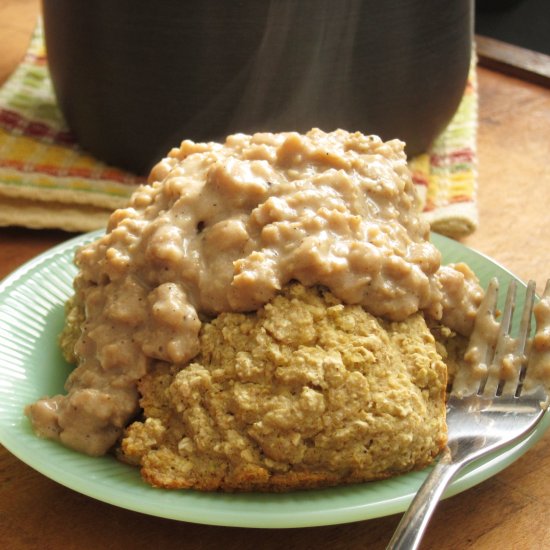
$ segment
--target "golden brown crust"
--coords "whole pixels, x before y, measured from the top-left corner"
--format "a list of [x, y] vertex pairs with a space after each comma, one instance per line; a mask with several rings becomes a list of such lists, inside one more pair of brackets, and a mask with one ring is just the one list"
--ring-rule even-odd
[[67, 301], [64, 308], [65, 312], [65, 322], [64, 327], [59, 336], [58, 342], [63, 356], [68, 363], [78, 365], [78, 357], [75, 351], [75, 346], [81, 333], [83, 323], [85, 322], [85, 315], [83, 303], [73, 294]]
[[202, 327], [200, 353], [190, 365], [179, 369], [160, 362], [139, 384], [145, 419], [130, 425], [120, 446], [124, 461], [140, 464], [144, 480], [157, 487], [234, 491], [285, 491], [380, 479], [429, 465], [446, 443], [445, 404], [446, 368], [436, 350], [435, 341], [419, 313], [402, 322], [387, 323], [370, 315], [359, 306], [343, 305], [328, 292], [295, 284], [284, 288], [282, 293], [255, 314], [223, 314]]

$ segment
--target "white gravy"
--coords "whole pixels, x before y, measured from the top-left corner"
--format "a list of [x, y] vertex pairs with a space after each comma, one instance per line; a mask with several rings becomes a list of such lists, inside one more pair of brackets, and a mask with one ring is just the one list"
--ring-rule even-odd
[[429, 241], [429, 225], [419, 217], [418, 202], [407, 165], [403, 143], [341, 130], [329, 134], [314, 129], [307, 134], [288, 133], [229, 136], [224, 144], [183, 142], [152, 170], [149, 184], [135, 191], [128, 207], [113, 212], [105, 235], [77, 252], [76, 302], [84, 308], [85, 320], [75, 350], [79, 364], [66, 383], [67, 395], [42, 399], [26, 409], [37, 433], [94, 456], [103, 454], [116, 442], [126, 424], [138, 410], [136, 383], [157, 361], [185, 365], [198, 351], [201, 319], [221, 312], [258, 310], [292, 279], [307, 285], [324, 285], [345, 304], [361, 304], [369, 313], [399, 322], [420, 310], [463, 333], [469, 333], [482, 293], [467, 266], [440, 267], [440, 252]]

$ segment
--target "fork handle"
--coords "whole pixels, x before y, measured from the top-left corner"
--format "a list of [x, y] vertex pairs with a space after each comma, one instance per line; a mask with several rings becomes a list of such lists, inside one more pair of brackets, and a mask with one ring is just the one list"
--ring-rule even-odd
[[418, 491], [401, 520], [387, 547], [387, 550], [414, 550], [418, 548], [426, 528], [436, 506], [448, 484], [463, 465], [459, 463], [451, 463], [451, 451], [447, 447], [443, 452], [441, 457]]

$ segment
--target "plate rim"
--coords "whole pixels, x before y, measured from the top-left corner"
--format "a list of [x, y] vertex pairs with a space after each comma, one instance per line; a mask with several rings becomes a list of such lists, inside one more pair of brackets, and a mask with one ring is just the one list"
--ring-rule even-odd
[[[98, 480], [93, 483], [80, 483], [64, 470], [53, 467], [42, 460], [39, 452], [29, 457], [25, 441], [20, 440], [22, 432], [26, 432], [31, 446], [48, 450], [51, 454], [68, 453], [76, 458], [77, 462], [98, 460], [67, 449], [57, 443], [35, 437], [27, 424], [25, 431], [24, 417], [20, 426], [9, 426], [0, 419], [0, 443], [20, 460], [41, 474], [62, 485], [94, 499], [129, 510], [163, 518], [209, 525], [257, 528], [291, 528], [321, 526], [355, 522], [398, 513], [406, 509], [429, 469], [405, 474], [390, 479], [403, 481], [410, 487], [393, 498], [382, 502], [357, 503], [352, 498], [348, 506], [318, 509], [314, 507], [297, 513], [293, 501], [300, 502], [300, 497], [305, 495], [307, 500], [314, 501], [325, 498], [332, 498], [336, 495], [345, 500], [346, 493], [378, 486], [389, 481], [385, 480], [340, 487], [277, 494], [271, 493], [237, 494], [170, 491], [151, 488], [143, 482], [137, 487], [132, 485], [132, 493], [154, 494], [158, 507], [149, 506], [147, 499], [129, 502], [116, 493], [104, 490], [103, 483]], [[550, 418], [547, 413], [537, 430], [521, 441], [495, 453], [480, 463], [474, 463], [447, 488], [444, 498], [463, 492], [500, 472], [518, 459], [541, 438], [550, 423]], [[43, 252], [23, 264], [0, 281], [0, 322], [2, 318], [5, 301], [11, 290], [18, 287], [26, 276], [31, 278], [61, 257], [74, 254], [76, 248], [100, 236], [105, 230], [98, 230], [73, 237]], [[464, 252], [467, 256], [472, 254], [524, 285], [522, 281], [509, 270], [488, 256], [459, 242], [432, 232], [432, 240], [439, 249], [447, 247]], [[270, 516], [254, 515], [250, 517], [251, 510], [245, 511], [234, 503], [246, 506], [256, 506], [264, 502], [277, 509], [269, 511]], [[213, 495], [220, 502], [230, 504], [205, 515], [205, 509], [210, 512], [209, 503]], [[140, 477], [138, 469], [130, 466], [120, 465], [128, 468], [132, 478]], [[174, 507], [172, 501], [190, 501], [191, 506]], [[193, 503], [204, 501], [204, 507], [193, 508]], [[273, 499], [282, 505], [278, 511]], [[10, 434], [10, 428], [17, 430], [17, 434]], [[291, 507], [285, 511], [285, 506], [289, 501]], [[0, 370], [0, 383], [4, 374]]]

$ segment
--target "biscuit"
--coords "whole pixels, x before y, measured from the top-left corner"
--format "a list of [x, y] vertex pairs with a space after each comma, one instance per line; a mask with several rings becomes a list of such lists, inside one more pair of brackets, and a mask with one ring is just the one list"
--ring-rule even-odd
[[125, 433], [119, 452], [122, 459], [140, 466], [144, 480], [157, 487], [234, 491], [285, 491], [386, 478], [430, 464], [446, 443], [445, 403], [446, 369], [422, 315], [416, 314], [401, 322], [389, 322], [373, 316], [357, 305], [344, 305], [325, 289], [292, 284], [255, 313], [223, 313], [201, 328], [199, 355], [184, 368], [159, 363], [139, 383], [144, 418], [131, 424]]

